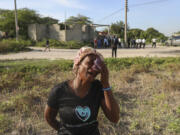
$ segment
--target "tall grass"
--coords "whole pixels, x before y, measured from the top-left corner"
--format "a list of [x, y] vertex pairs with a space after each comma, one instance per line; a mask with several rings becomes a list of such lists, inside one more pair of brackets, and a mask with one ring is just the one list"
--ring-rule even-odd
[[[58, 48], [65, 49], [78, 49], [86, 45], [87, 46], [91, 46], [92, 48], [92, 44], [88, 42], [76, 41], [67, 41], [67, 42], [55, 40], [53, 39], [49, 39], [49, 43], [50, 47]], [[44, 40], [37, 42], [36, 42], [35, 46], [44, 47], [46, 46], [46, 41], [44, 38]]]
[[[126, 135], [130, 134], [135, 135], [176, 135], [180, 134], [179, 126], [180, 128], [180, 104], [179, 106], [180, 98], [179, 99], [180, 91], [180, 58], [140, 58], [104, 59], [110, 70], [110, 84], [112, 85], [114, 94], [120, 106], [120, 121], [116, 125], [109, 122], [104, 115], [101, 110], [99, 114], [99, 127], [102, 135], [120, 135], [118, 134]], [[53, 86], [65, 80], [73, 78], [72, 68], [73, 62], [70, 60], [21, 60], [17, 61], [0, 61], [0, 134], [6, 135], [11, 134], [14, 132], [25, 135], [34, 134], [42, 135], [47, 134], [56, 134], [47, 124], [44, 119], [43, 111], [46, 104], [49, 92]]]
[[0, 42], [0, 53], [3, 53], [16, 52], [30, 50], [26, 47], [33, 45], [33, 42], [29, 40], [20, 40], [16, 41], [15, 39], [5, 39], [1, 41]]

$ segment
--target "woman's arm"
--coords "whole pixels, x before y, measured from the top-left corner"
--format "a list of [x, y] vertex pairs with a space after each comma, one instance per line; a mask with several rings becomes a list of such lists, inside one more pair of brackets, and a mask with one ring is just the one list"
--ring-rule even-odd
[[[116, 101], [111, 90], [107, 91], [104, 91], [104, 99], [102, 99], [101, 104], [102, 109], [107, 118], [112, 122], [117, 123], [119, 120], [119, 106]], [[109, 73], [107, 68], [105, 64], [102, 65], [101, 77], [101, 81], [103, 88], [108, 88], [110, 87], [109, 82]]]
[[53, 128], [58, 131], [60, 126], [60, 122], [57, 121], [56, 118], [58, 111], [58, 110], [52, 108], [47, 105], [46, 105], [44, 113], [44, 116], [48, 124]]

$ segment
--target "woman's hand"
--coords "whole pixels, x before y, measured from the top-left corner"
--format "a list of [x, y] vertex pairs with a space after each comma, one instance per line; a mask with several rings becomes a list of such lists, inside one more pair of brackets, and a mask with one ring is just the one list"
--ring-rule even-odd
[[[104, 99], [102, 99], [101, 104], [102, 109], [107, 118], [112, 122], [117, 123], [119, 119], [119, 106], [115, 99], [111, 90], [107, 90], [109, 91], [104, 91]], [[109, 72], [107, 67], [105, 63], [103, 62], [101, 66], [101, 81], [103, 88], [108, 88], [110, 87], [109, 82]]]
[[103, 88], [108, 88], [109, 86], [109, 72], [107, 67], [105, 63], [103, 61], [101, 64], [101, 71], [100, 69], [101, 77], [101, 82], [103, 86]]

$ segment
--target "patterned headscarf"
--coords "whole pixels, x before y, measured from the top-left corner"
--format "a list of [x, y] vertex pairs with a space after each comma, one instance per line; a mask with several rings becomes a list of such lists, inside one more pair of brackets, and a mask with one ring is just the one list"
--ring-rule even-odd
[[74, 60], [74, 62], [73, 69], [75, 73], [76, 73], [80, 63], [86, 56], [93, 54], [100, 57], [101, 60], [104, 61], [104, 59], [102, 55], [93, 48], [89, 47], [84, 47], [80, 48], [80, 49], [77, 54], [77, 55]]

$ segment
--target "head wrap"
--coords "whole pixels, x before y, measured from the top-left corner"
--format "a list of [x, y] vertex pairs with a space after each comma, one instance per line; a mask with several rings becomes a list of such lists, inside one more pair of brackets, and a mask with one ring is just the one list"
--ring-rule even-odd
[[80, 49], [77, 54], [77, 55], [74, 60], [74, 62], [73, 69], [75, 73], [76, 73], [80, 63], [86, 56], [93, 54], [97, 56], [99, 56], [99, 57], [103, 62], [104, 60], [104, 59], [102, 55], [93, 48], [89, 47], [84, 47], [80, 48]]

